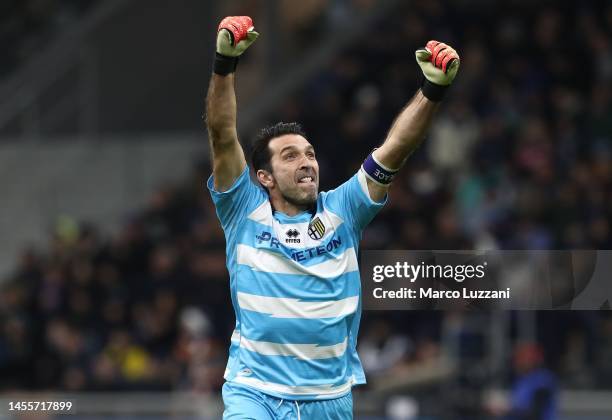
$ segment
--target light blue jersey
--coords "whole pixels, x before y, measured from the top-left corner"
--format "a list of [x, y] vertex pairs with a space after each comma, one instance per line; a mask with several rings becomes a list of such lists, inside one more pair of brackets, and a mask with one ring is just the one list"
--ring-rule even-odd
[[365, 175], [361, 170], [335, 190], [319, 193], [315, 215], [307, 211], [292, 217], [273, 210], [266, 191], [251, 181], [248, 166], [229, 190], [224, 192], [215, 192], [212, 175], [207, 182], [226, 238], [227, 267], [230, 275], [231, 296], [236, 318], [236, 327], [232, 336], [225, 378], [228, 382], [239, 383], [280, 398], [298, 400], [309, 400], [338, 398], [348, 393], [353, 385], [365, 383], [365, 376], [356, 351], [356, 344], [361, 312], [360, 282], [357, 254], [362, 231], [384, 204], [372, 201], [368, 193]]

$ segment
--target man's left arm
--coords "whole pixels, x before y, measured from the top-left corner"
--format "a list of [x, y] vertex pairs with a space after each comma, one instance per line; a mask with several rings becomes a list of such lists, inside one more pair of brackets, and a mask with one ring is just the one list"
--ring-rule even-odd
[[435, 41], [429, 41], [424, 49], [416, 50], [416, 56], [417, 62], [421, 68], [425, 77], [423, 85], [395, 120], [384, 143], [369, 156], [364, 164], [364, 170], [367, 175], [367, 184], [370, 197], [373, 201], [380, 202], [384, 199], [394, 174], [403, 166], [406, 160], [422, 141], [431, 123], [434, 114], [447, 89], [454, 79], [459, 67], [459, 57], [455, 50], [446, 44]]

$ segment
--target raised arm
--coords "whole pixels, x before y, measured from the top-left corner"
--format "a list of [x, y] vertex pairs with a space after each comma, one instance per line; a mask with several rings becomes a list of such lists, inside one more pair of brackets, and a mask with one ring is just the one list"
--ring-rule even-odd
[[238, 58], [259, 35], [254, 30], [251, 18], [244, 16], [237, 17], [227, 17], [221, 21], [218, 29], [215, 60], [206, 100], [206, 121], [210, 145], [213, 170], [214, 186], [217, 191], [227, 191], [243, 171], [246, 165], [245, 155], [238, 139], [236, 124], [236, 97], [234, 87], [235, 72]]
[[206, 120], [210, 145], [215, 189], [219, 191], [224, 191], [228, 189], [242, 172], [246, 165], [245, 155], [237, 137], [236, 124], [236, 99], [234, 89], [234, 73], [224, 76], [213, 74], [210, 81], [208, 93], [206, 100]]
[[[367, 181], [370, 197], [375, 201], [382, 201], [389, 187], [389, 176], [401, 168], [409, 156], [421, 143], [431, 123], [433, 116], [446, 89], [452, 82], [457, 72], [459, 65], [459, 58], [454, 49], [447, 45], [436, 41], [429, 41], [425, 49], [417, 50], [416, 55], [417, 61], [423, 71], [425, 78], [423, 85], [396, 118], [382, 146], [375, 150], [364, 164], [366, 171], [369, 175]], [[381, 174], [377, 181], [372, 179]], [[368, 173], [376, 171], [374, 176]]]

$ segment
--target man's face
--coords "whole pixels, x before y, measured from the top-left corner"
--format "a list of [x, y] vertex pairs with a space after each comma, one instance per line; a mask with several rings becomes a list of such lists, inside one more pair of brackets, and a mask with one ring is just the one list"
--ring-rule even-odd
[[319, 183], [319, 168], [312, 145], [301, 135], [289, 134], [275, 138], [268, 143], [271, 153], [271, 160], [272, 174], [277, 188], [282, 197], [290, 203], [300, 206], [312, 205], [317, 199]]

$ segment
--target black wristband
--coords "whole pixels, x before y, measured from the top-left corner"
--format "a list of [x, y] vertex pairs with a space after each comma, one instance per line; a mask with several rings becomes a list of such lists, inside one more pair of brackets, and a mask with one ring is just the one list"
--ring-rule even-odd
[[421, 86], [421, 90], [424, 96], [430, 100], [436, 102], [440, 102], [443, 98], [447, 90], [450, 85], [439, 85], [431, 82], [425, 78], [423, 78], [423, 82]]
[[228, 74], [236, 71], [238, 61], [238, 57], [228, 57], [220, 54], [216, 52], [214, 62], [213, 69], [213, 73], [224, 76]]

